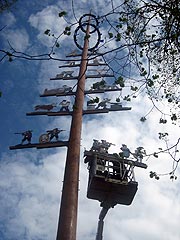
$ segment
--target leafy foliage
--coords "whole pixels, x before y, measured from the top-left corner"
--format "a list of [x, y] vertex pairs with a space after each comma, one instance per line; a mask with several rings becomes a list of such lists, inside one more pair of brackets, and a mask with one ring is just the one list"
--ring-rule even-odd
[[62, 17], [67, 15], [67, 12], [66, 11], [62, 11], [60, 12], [59, 13], [59, 17]]
[[63, 35], [69, 35], [67, 36], [71, 35], [71, 27], [67, 26], [66, 28], [65, 26], [65, 29], [63, 33], [65, 34]]
[[0, 6], [0, 13], [6, 10], [9, 10], [12, 6], [14, 4], [18, 1], [16, 0], [7, 0], [5, 1], [1, 1]]
[[45, 34], [49, 36], [50, 36], [50, 29], [48, 29], [43, 33]]
[[159, 180], [159, 177], [156, 172], [150, 171], [150, 176], [149, 174], [150, 178], [156, 178], [154, 179]]
[[115, 82], [115, 84], [119, 84], [121, 86], [119, 87], [124, 87], [125, 86], [125, 82], [122, 76], [118, 77], [118, 78]]

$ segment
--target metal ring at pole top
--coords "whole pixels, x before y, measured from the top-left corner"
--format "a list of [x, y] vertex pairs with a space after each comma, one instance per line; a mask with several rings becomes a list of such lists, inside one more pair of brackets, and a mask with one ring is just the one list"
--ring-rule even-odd
[[[91, 21], [93, 17], [93, 20], [95, 20], [95, 24], [93, 23], [97, 28], [99, 24], [97, 17], [95, 15], [91, 14], [84, 14], [84, 15], [80, 17], [79, 21], [79, 25], [82, 31], [85, 32], [86, 32], [86, 30], [83, 26], [87, 25], [88, 20], [87, 19], [84, 23], [83, 21], [85, 17], [90, 17]], [[92, 33], [93, 33], [97, 30], [95, 29], [91, 31], [89, 32]]]
[[[83, 50], [83, 46], [82, 46], [79, 44], [77, 38], [79, 29], [80, 30], [82, 30], [82, 28], [84, 29], [82, 26], [82, 25], [85, 26], [89, 25], [94, 28], [90, 33], [98, 32], [97, 33], [97, 40], [96, 44], [92, 47], [87, 50], [91, 51], [94, 50], [99, 44], [101, 39], [101, 35], [99, 30], [96, 25], [86, 22], [87, 23], [83, 23], [83, 24], [78, 26], [75, 31], [74, 34], [74, 41], [76, 45], [79, 49]], [[88, 15], [90, 14], [85, 14]]]

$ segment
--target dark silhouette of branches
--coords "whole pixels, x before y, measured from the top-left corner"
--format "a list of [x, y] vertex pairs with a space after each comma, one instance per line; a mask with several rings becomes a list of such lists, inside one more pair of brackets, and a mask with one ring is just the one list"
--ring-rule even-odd
[[6, 10], [9, 10], [12, 5], [16, 2], [18, 1], [16, 0], [1, 0], [0, 3], [0, 13]]

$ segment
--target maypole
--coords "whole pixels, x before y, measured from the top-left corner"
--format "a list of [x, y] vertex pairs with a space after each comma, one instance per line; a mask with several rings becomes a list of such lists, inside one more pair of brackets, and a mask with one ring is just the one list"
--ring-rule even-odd
[[[104, 78], [114, 78], [114, 74], [107, 74], [108, 69], [102, 67], [108, 65], [97, 58], [102, 56], [95, 51], [101, 39], [101, 35], [98, 28], [98, 21], [95, 15], [91, 14], [84, 14], [79, 20], [79, 24], [74, 33], [74, 39], [76, 46], [83, 52], [79, 54], [72, 53], [66, 57], [75, 57], [80, 56], [80, 59], [68, 60], [68, 63], [58, 68], [70, 68], [70, 71], [64, 71], [49, 80], [77, 80], [76, 90], [70, 86], [64, 85], [56, 89], [45, 89], [41, 97], [49, 97], [54, 96], [59, 97], [75, 95], [75, 99], [72, 109], [69, 109], [70, 101], [63, 99], [59, 104], [61, 108], [55, 111], [52, 109], [57, 108], [57, 104], [48, 104], [36, 105], [33, 112], [26, 113], [27, 116], [46, 116], [50, 117], [61, 116], [72, 116], [71, 122], [70, 133], [68, 141], [62, 141], [58, 136], [63, 130], [57, 127], [47, 131], [39, 136], [39, 142], [31, 143], [32, 134], [33, 130], [28, 130], [24, 132], [16, 133], [23, 136], [21, 143], [14, 146], [10, 146], [11, 150], [30, 148], [35, 148], [40, 149], [44, 148], [67, 147], [67, 152], [64, 175], [58, 224], [56, 240], [76, 240], [78, 205], [79, 177], [80, 151], [81, 134], [83, 115], [88, 114], [101, 114], [108, 113], [112, 111], [129, 111], [132, 107], [125, 107], [120, 101], [112, 102], [108, 97], [99, 102], [99, 99], [91, 97], [91, 100], [87, 101], [87, 107], [83, 110], [84, 100], [84, 96], [92, 94], [121, 91], [117, 81], [107, 83]], [[100, 141], [93, 138], [93, 144], [90, 150], [84, 152], [85, 163], [88, 163], [89, 175], [87, 197], [91, 199], [98, 200], [101, 204], [102, 209], [99, 218], [96, 240], [101, 240], [103, 237], [103, 231], [104, 219], [108, 210], [117, 204], [130, 205], [132, 202], [137, 191], [138, 184], [135, 180], [134, 173], [134, 167], [148, 168], [146, 164], [142, 163], [144, 152], [142, 147], [138, 147], [133, 154], [124, 143], [120, 149], [123, 151], [118, 154], [109, 154], [108, 149], [113, 144], [103, 139]], [[87, 78], [94, 79], [100, 78], [101, 82], [95, 82], [90, 89], [85, 89], [85, 83]], [[77, 76], [73, 76], [72, 68], [79, 67], [79, 72]], [[91, 37], [94, 32], [97, 37], [97, 42]], [[95, 72], [95, 74], [89, 74], [90, 71]], [[82, 46], [79, 44], [83, 41]], [[98, 69], [94, 69], [95, 65]], [[87, 67], [89, 71], [87, 75]], [[80, 33], [83, 33], [84, 37]]]
[[84, 40], [84, 47], [83, 47], [81, 60], [76, 92], [71, 125], [69, 141], [67, 153], [65, 170], [64, 177], [62, 194], [59, 219], [57, 235], [57, 240], [75, 240], [76, 238], [77, 215], [78, 203], [79, 174], [80, 149], [81, 134], [82, 124], [83, 106], [84, 102], [84, 94], [85, 84], [86, 74], [85, 76], [87, 66], [89, 34], [89, 27], [90, 19], [89, 19]]

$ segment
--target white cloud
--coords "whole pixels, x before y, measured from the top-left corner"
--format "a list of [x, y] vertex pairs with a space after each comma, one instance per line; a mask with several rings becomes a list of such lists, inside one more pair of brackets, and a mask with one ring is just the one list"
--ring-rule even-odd
[[[7, 161], [10, 156], [6, 155], [1, 159], [1, 167], [3, 170], [0, 175], [1, 181], [0, 188], [3, 193], [2, 197], [0, 198], [1, 206], [1, 221], [3, 220], [8, 226], [7, 234], [17, 236], [22, 239], [23, 232], [27, 229], [29, 238], [31, 239], [39, 237], [43, 237], [48, 240], [55, 237], [56, 227], [56, 222], [58, 218], [59, 202], [63, 176], [62, 171], [64, 167], [64, 155], [61, 150], [61, 154], [54, 154], [50, 157], [44, 158], [42, 154], [39, 155], [38, 152], [29, 154], [17, 153], [14, 158], [11, 156], [11, 161]], [[33, 158], [37, 163], [37, 159], [42, 157], [41, 164], [36, 166], [33, 162]], [[12, 209], [14, 209], [14, 215], [12, 216]], [[30, 163], [29, 159], [30, 155], [32, 160]], [[9, 207], [11, 211], [7, 211]]]
[[[32, 14], [29, 18], [29, 22], [31, 26], [38, 30], [38, 32], [39, 32], [37, 36], [40, 41], [45, 45], [51, 47], [53, 42], [54, 42], [54, 38], [52, 37], [53, 36], [49, 37], [43, 33], [48, 29], [51, 31], [51, 34], [54, 34], [56, 37], [64, 31], [65, 26], [67, 26], [67, 23], [63, 20], [65, 19], [61, 18], [58, 17], [59, 11], [58, 7], [52, 5], [45, 8], [41, 11], [35, 14]], [[62, 40], [66, 38], [66, 36], [64, 36], [60, 39]]]
[[3, 18], [3, 20], [6, 26], [9, 27], [16, 23], [16, 19], [14, 15], [12, 14], [14, 13], [8, 12], [6, 13], [4, 13]]
[[3, 32], [2, 34], [4, 39], [4, 43], [6, 47], [9, 47], [8, 41], [14, 50], [15, 49], [17, 51], [23, 52], [28, 48], [29, 44], [29, 36], [27, 32], [24, 28], [20, 28], [22, 29], [9, 29]]

